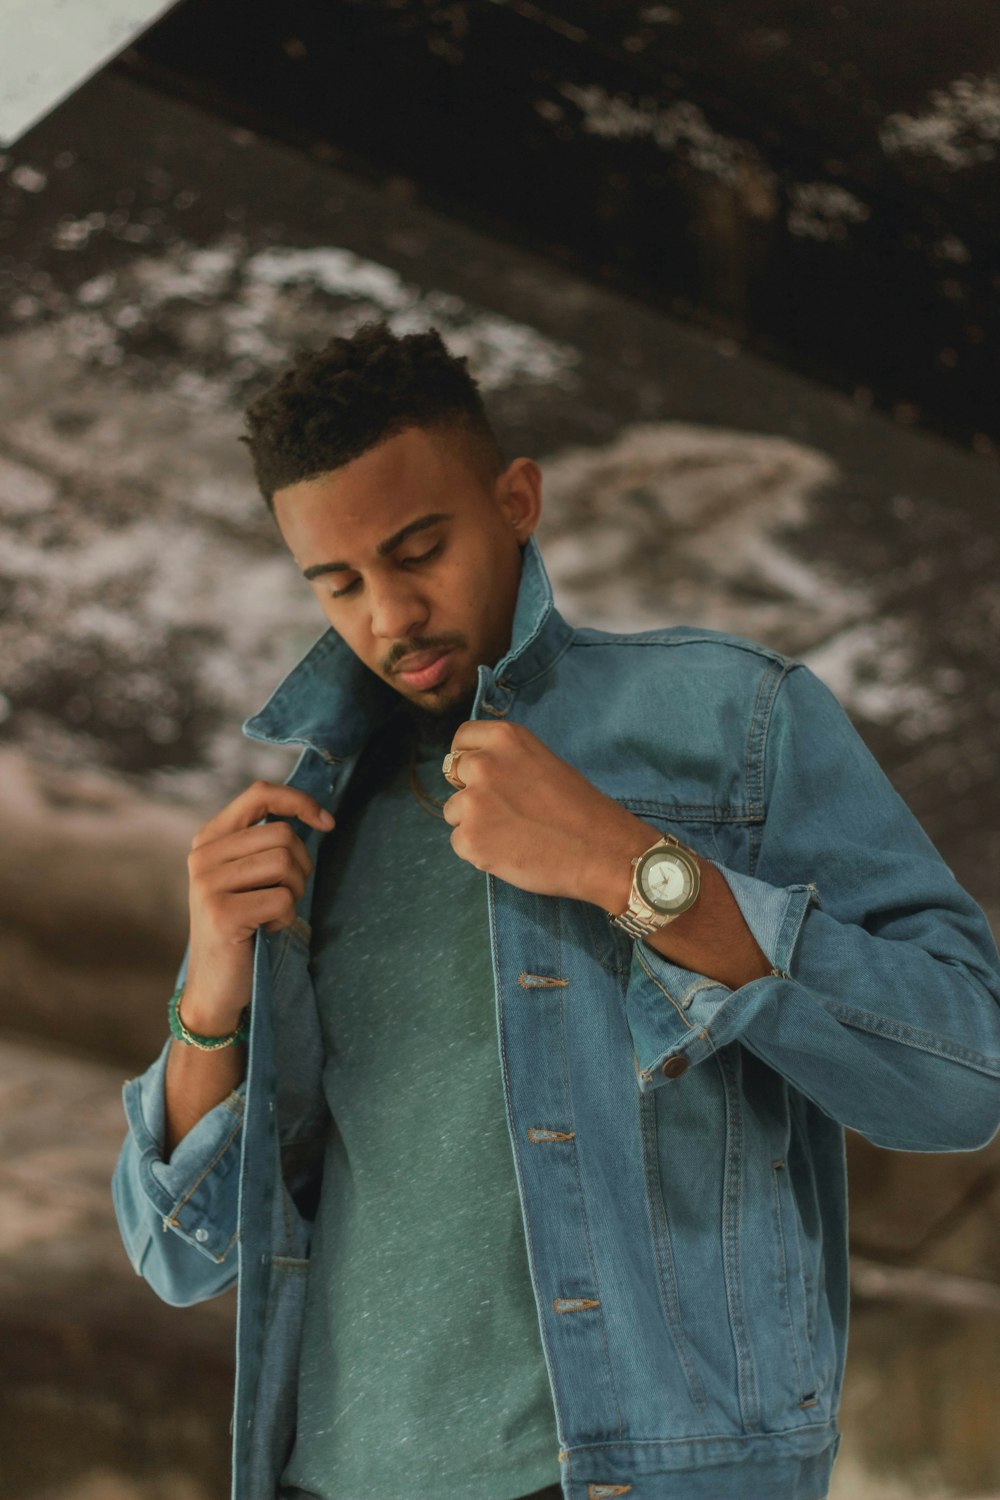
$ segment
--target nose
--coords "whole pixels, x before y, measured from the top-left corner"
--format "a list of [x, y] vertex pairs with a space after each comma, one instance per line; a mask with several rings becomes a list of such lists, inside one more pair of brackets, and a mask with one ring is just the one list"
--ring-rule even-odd
[[413, 581], [401, 573], [371, 585], [369, 594], [371, 630], [374, 637], [387, 641], [401, 640], [425, 630], [429, 613], [427, 605], [413, 585]]

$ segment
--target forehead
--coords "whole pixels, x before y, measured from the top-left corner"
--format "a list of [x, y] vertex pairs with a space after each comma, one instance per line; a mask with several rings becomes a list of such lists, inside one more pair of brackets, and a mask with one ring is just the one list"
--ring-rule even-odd
[[373, 550], [376, 543], [424, 513], [445, 510], [454, 513], [482, 503], [486, 488], [472, 464], [462, 439], [440, 432], [412, 427], [382, 442], [353, 461], [315, 479], [304, 481], [275, 492], [274, 512], [283, 536], [299, 562], [309, 564], [300, 549], [321, 545], [335, 548], [337, 557]]

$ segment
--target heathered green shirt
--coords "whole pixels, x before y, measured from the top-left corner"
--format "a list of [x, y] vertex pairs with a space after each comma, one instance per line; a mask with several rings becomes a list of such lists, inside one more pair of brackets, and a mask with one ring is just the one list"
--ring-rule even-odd
[[[424, 1493], [454, 1500], [510, 1500], [559, 1480], [558, 1439], [531, 1285], [501, 1082], [488, 928], [486, 877], [452, 852], [449, 825], [419, 803], [410, 785], [410, 747], [398, 721], [364, 757], [334, 831], [322, 843], [314, 898], [313, 977], [326, 1051], [324, 1086], [332, 1117], [309, 1275], [304, 1340], [300, 1364], [297, 1441], [282, 1480], [296, 1500], [409, 1500]], [[455, 725], [423, 725], [415, 742], [416, 774], [428, 793], [442, 801], [452, 792], [439, 770]]]

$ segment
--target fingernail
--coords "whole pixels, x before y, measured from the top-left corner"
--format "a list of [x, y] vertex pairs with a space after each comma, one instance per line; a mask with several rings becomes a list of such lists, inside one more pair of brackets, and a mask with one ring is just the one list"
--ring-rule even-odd
[[332, 814], [327, 809], [321, 809], [319, 819], [322, 826], [329, 829], [334, 826], [335, 820]]

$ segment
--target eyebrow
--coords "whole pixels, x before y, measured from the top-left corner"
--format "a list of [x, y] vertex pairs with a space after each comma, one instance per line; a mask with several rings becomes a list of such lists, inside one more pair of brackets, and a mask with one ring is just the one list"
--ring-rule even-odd
[[[413, 534], [428, 528], [442, 521], [453, 519], [451, 513], [434, 512], [417, 518], [377, 544], [375, 551], [380, 558], [391, 553]], [[303, 576], [307, 581], [329, 573], [353, 570], [353, 565], [344, 561], [336, 561], [313, 565], [303, 570]]]

